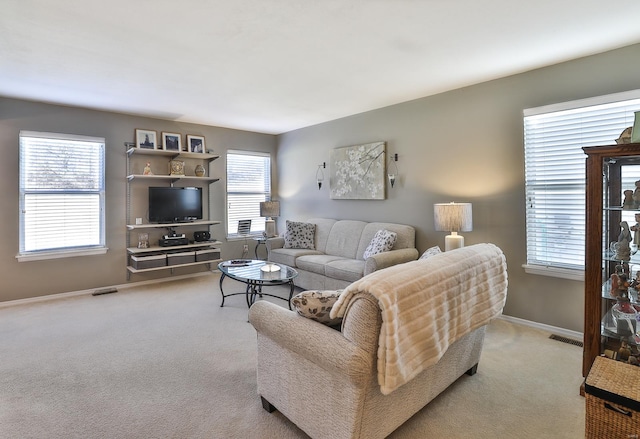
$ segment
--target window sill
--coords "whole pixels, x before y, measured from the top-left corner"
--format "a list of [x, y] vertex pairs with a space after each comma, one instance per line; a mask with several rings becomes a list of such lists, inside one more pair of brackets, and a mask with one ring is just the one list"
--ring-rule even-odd
[[99, 248], [83, 249], [61, 251], [41, 252], [30, 254], [20, 254], [16, 255], [17, 262], [25, 262], [42, 260], [57, 259], [71, 257], [87, 256], [104, 254], [108, 251], [108, 247], [103, 247]]
[[254, 233], [247, 235], [240, 236], [238, 235], [231, 235], [226, 237], [226, 240], [229, 242], [239, 241], [252, 240], [256, 238], [262, 238], [263, 236], [262, 232], [258, 232], [260, 233]]
[[535, 265], [523, 264], [522, 266], [525, 270], [526, 273], [530, 274], [547, 276], [579, 281], [584, 281], [584, 270], [567, 269], [547, 266]]

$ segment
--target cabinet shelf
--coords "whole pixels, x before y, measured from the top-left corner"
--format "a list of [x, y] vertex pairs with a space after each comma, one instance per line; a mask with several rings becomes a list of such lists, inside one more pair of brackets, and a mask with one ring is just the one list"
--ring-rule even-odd
[[221, 156], [207, 153], [194, 153], [183, 151], [171, 151], [152, 149], [145, 149], [132, 147], [134, 148], [127, 149], [127, 155], [130, 156], [133, 154], [149, 155], [162, 156], [169, 158], [195, 159], [200, 160], [212, 161], [217, 159]]
[[152, 246], [147, 248], [129, 247], [127, 249], [128, 254], [140, 254], [158, 252], [166, 252], [171, 250], [188, 249], [217, 248], [211, 246], [220, 245], [223, 243], [219, 241], [205, 241], [207, 242], [196, 243], [174, 246], [165, 247], [157, 246]]
[[127, 266], [127, 270], [132, 273], [140, 273], [154, 271], [158, 271], [178, 268], [183, 267], [200, 265], [207, 264], [214, 264], [216, 265], [223, 260], [217, 259], [215, 260], [210, 260], [206, 261], [194, 262], [182, 264], [171, 265], [156, 267], [151, 268], [137, 269], [131, 266]]
[[216, 225], [220, 224], [220, 221], [201, 220], [197, 221], [190, 222], [170, 223], [158, 223], [136, 224], [129, 224], [126, 226], [128, 230], [142, 229], [157, 228], [171, 228], [180, 227], [195, 226]]
[[193, 180], [206, 181], [210, 183], [219, 181], [219, 178], [211, 177], [202, 177], [186, 175], [154, 175], [132, 174], [127, 176], [127, 180], [131, 181], [135, 179], [150, 180], [165, 180], [173, 182], [183, 180]]

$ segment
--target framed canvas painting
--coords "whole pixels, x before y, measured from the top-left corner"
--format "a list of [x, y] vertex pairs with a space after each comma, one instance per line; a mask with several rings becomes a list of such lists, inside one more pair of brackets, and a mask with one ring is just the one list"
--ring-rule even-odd
[[382, 200], [386, 198], [385, 183], [386, 151], [386, 142], [376, 142], [364, 144], [334, 148], [331, 153], [330, 182], [331, 199], [368, 200]]

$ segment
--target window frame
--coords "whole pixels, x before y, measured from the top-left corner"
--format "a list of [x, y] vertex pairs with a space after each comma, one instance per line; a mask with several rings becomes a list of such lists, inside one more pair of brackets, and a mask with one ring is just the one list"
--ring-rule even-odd
[[[272, 191], [271, 184], [272, 162], [271, 154], [267, 152], [262, 152], [245, 150], [229, 149], [226, 153], [226, 207], [225, 211], [226, 223], [226, 238], [230, 241], [256, 237], [261, 237], [265, 231], [265, 218], [260, 216], [259, 203], [262, 201], [271, 201]], [[233, 182], [233, 177], [230, 178], [230, 156], [245, 157], [254, 159], [258, 157], [266, 161], [263, 166], [262, 190], [253, 190], [230, 187]], [[232, 218], [231, 208], [232, 198], [239, 195], [253, 196], [254, 200], [247, 202], [245, 207], [247, 214], [238, 216], [235, 212]], [[250, 233], [246, 235], [241, 235], [237, 233], [237, 224], [240, 219], [252, 219]]]
[[[106, 215], [105, 211], [106, 197], [106, 142], [104, 138], [90, 136], [21, 130], [19, 134], [19, 234], [18, 253], [15, 258], [20, 262], [103, 254], [109, 250], [106, 244]], [[69, 245], [48, 247], [43, 246], [33, 249], [27, 249], [27, 236], [28, 232], [26, 206], [30, 195], [41, 195], [45, 197], [56, 195], [61, 196], [68, 200], [81, 197], [98, 198], [93, 206], [97, 213], [93, 213], [92, 224], [97, 224], [97, 228], [93, 226], [88, 234], [95, 238], [92, 243], [84, 245], [76, 243]], [[29, 173], [40, 166], [44, 166], [45, 160], [39, 161], [30, 161], [27, 157], [27, 148], [45, 148], [41, 145], [37, 145], [37, 139], [43, 139], [42, 142], [50, 141], [52, 143], [63, 141], [89, 143], [91, 148], [99, 148], [99, 151], [93, 151], [89, 155], [98, 155], [90, 163], [97, 169], [100, 174], [96, 180], [95, 188], [47, 187], [43, 185], [28, 185]], [[42, 227], [35, 226], [34, 233], [46, 231], [54, 222], [45, 220]], [[86, 160], [86, 153], [81, 157]], [[74, 168], [77, 173], [81, 170]]]
[[[624, 92], [583, 99], [523, 110], [525, 168], [526, 256], [527, 260], [523, 267], [527, 273], [577, 280], [584, 280], [584, 252], [586, 217], [584, 193], [586, 188], [586, 156], [581, 147], [612, 144], [625, 128], [633, 124], [634, 116], [631, 106], [640, 111], [640, 97], [640, 89]], [[559, 264], [541, 257], [531, 257], [531, 252], [536, 252], [531, 247], [537, 225], [533, 225], [533, 219], [536, 215], [535, 200], [531, 199], [532, 181], [536, 179], [531, 172], [532, 163], [528, 136], [532, 137], [531, 143], [538, 143], [536, 154], [544, 155], [543, 146], [558, 150], [564, 147], [564, 151], [549, 153], [549, 156], [571, 153], [569, 158], [548, 158], [549, 164], [543, 171], [549, 172], [545, 188], [548, 193], [555, 193], [574, 191], [574, 196], [564, 195], [567, 204], [559, 208], [550, 207], [547, 214], [558, 213], [562, 209], [569, 211], [566, 207], [571, 200], [576, 203], [579, 197], [575, 196], [575, 191], [581, 191], [582, 207], [581, 211], [574, 209], [571, 213], [575, 225], [575, 217], [578, 211], [582, 222], [581, 244], [582, 254], [582, 264]], [[563, 164], [565, 160], [575, 166], [579, 161], [583, 171], [573, 169], [573, 183], [567, 184], [571, 178], [568, 172], [558, 178], [558, 171], [552, 176], [551, 167]], [[546, 119], [550, 127], [546, 138], [543, 129], [534, 129], [526, 124], [536, 117]], [[574, 120], [562, 125], [564, 117]], [[616, 117], [604, 117], [608, 111]], [[552, 228], [559, 228], [558, 224], [554, 224]], [[537, 181], [544, 180], [537, 176]], [[581, 119], [585, 121], [576, 124]], [[543, 245], [537, 246], [547, 248]]]

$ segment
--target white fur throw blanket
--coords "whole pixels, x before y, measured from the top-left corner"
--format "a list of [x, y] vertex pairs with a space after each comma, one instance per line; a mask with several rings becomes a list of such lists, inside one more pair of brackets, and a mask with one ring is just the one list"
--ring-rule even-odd
[[501, 249], [492, 244], [479, 244], [435, 255], [428, 258], [397, 265], [372, 273], [353, 283], [343, 291], [331, 312], [331, 318], [343, 316], [352, 297], [359, 293], [369, 293], [377, 299], [382, 313], [382, 325], [379, 338], [377, 367], [379, 385], [383, 394], [388, 394], [409, 381], [423, 370], [439, 361], [450, 345], [463, 336], [488, 323], [492, 319], [500, 315], [505, 304], [507, 289], [507, 270], [506, 261]]

